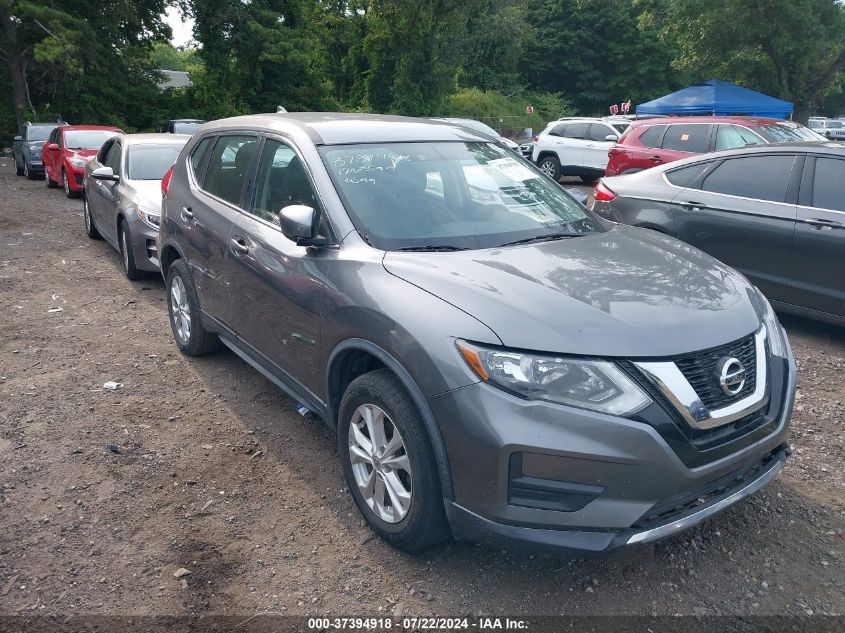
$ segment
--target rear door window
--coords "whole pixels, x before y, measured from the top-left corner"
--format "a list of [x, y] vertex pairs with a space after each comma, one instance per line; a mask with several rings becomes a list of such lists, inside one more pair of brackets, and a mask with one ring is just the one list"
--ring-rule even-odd
[[826, 158], [816, 158], [813, 186], [813, 198], [812, 203], [813, 207], [845, 212], [845, 197], [842, 192], [842, 184], [845, 180], [845, 160]]
[[219, 136], [211, 151], [202, 189], [209, 193], [235, 205], [239, 204], [244, 182], [256, 150], [257, 137], [249, 135]]
[[708, 151], [709, 145], [710, 130], [711, 126], [706, 124], [677, 124], [669, 126], [663, 139], [662, 147], [666, 149], [694, 153], [703, 153]]
[[726, 160], [711, 172], [703, 181], [702, 190], [728, 195], [767, 201], [784, 202], [795, 156], [765, 155], [738, 158]]
[[659, 148], [661, 145], [662, 136], [666, 129], [667, 125], [655, 125], [649, 127], [640, 135], [639, 139], [642, 144], [648, 147], [655, 148]]
[[582, 139], [586, 139], [587, 137], [590, 124], [585, 122], [586, 123], [571, 123], [567, 125], [563, 136], [567, 138]]

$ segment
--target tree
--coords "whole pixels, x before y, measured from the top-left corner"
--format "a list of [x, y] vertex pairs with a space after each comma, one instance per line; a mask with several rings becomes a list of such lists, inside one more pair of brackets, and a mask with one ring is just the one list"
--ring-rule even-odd
[[531, 16], [531, 33], [526, 43], [521, 69], [523, 77], [531, 87], [547, 92], [562, 92], [570, 97], [578, 110], [585, 114], [607, 113], [608, 106], [631, 98], [635, 103], [648, 100], [680, 87], [678, 75], [671, 67], [671, 42], [661, 38], [648, 12], [655, 4], [654, 0], [528, 0], [527, 15]]
[[715, 3], [705, 0], [671, 0], [664, 5], [663, 34], [678, 43], [680, 53], [673, 64], [678, 68], [693, 73], [702, 79], [716, 77], [737, 82], [795, 103], [794, 119], [805, 122], [827, 92], [837, 89], [845, 66], [845, 7], [838, 0], [725, 0]]

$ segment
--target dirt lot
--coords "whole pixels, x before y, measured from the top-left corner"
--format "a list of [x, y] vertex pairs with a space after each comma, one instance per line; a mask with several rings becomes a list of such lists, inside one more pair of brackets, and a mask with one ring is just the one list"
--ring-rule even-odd
[[[230, 352], [191, 361], [178, 354], [167, 323], [162, 282], [156, 276], [134, 284], [123, 277], [117, 255], [107, 244], [84, 237], [81, 203], [37, 182], [15, 177], [10, 160], [0, 160], [0, 510], [0, 614], [251, 614], [262, 612], [297, 614], [611, 614], [812, 614], [845, 612], [845, 445], [845, 330], [785, 317], [799, 363], [799, 399], [791, 437], [796, 452], [778, 478], [761, 493], [699, 528], [663, 543], [593, 560], [562, 560], [513, 555], [466, 543], [448, 543], [415, 557], [396, 552], [370, 536], [346, 491], [333, 435], [322, 423], [296, 414], [292, 401]], [[110, 379], [124, 385], [114, 392], [101, 388]], [[173, 577], [181, 567], [191, 573]]]

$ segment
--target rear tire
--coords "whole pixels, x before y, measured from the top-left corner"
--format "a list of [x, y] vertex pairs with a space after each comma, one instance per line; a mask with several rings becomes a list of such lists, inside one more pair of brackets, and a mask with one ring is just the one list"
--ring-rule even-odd
[[436, 458], [420, 412], [403, 386], [393, 373], [385, 368], [360, 375], [348, 387], [341, 401], [338, 425], [339, 448], [348, 486], [359, 509], [372, 530], [390, 544], [402, 550], [414, 552], [437, 543], [449, 537], [449, 527], [445, 514]]
[[540, 170], [555, 181], [559, 181], [561, 175], [561, 166], [557, 156], [544, 156], [538, 161], [537, 165]]
[[179, 258], [169, 266], [166, 283], [168, 315], [174, 337], [181, 352], [189, 356], [199, 356], [208, 354], [218, 351], [220, 347], [220, 342], [217, 334], [206, 331], [202, 323], [198, 299], [187, 264]]
[[101, 239], [101, 235], [97, 229], [95, 223], [93, 216], [91, 212], [90, 205], [87, 197], [87, 193], [83, 191], [83, 212], [85, 224], [86, 234], [90, 239]]
[[143, 272], [139, 270], [136, 266], [132, 245], [132, 240], [130, 230], [125, 221], [121, 221], [118, 228], [118, 238], [121, 256], [125, 273], [128, 279], [132, 281], [137, 281], [143, 277]]

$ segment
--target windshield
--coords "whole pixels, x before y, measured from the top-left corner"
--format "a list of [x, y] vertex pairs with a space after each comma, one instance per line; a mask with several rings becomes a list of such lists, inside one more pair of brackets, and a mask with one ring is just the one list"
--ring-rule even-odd
[[41, 125], [37, 126], [33, 125], [28, 128], [26, 140], [29, 142], [38, 141], [46, 141], [52, 131], [57, 126], [53, 125]]
[[202, 124], [202, 122], [175, 122], [174, 125], [174, 132], [178, 134], [193, 134]]
[[840, 121], [829, 121], [826, 127], [831, 128], [842, 128], [844, 124]]
[[750, 127], [756, 132], [768, 141], [773, 143], [782, 142], [811, 141], [827, 140], [823, 137], [802, 125], [790, 122], [785, 122], [759, 126]]
[[120, 134], [120, 131], [104, 130], [70, 130], [65, 132], [64, 138], [66, 147], [70, 149], [82, 150], [89, 149], [99, 149], [106, 140]]
[[579, 235], [603, 230], [595, 219], [557, 184], [504, 148], [488, 143], [437, 142], [433, 143], [396, 143], [322, 147], [321, 154], [356, 228], [369, 243], [382, 250], [407, 249], [448, 249], [489, 248], [517, 241]]
[[154, 145], [140, 144], [129, 147], [127, 158], [128, 178], [135, 180], [161, 180], [166, 172], [175, 162], [182, 148], [182, 144], [176, 145]]

